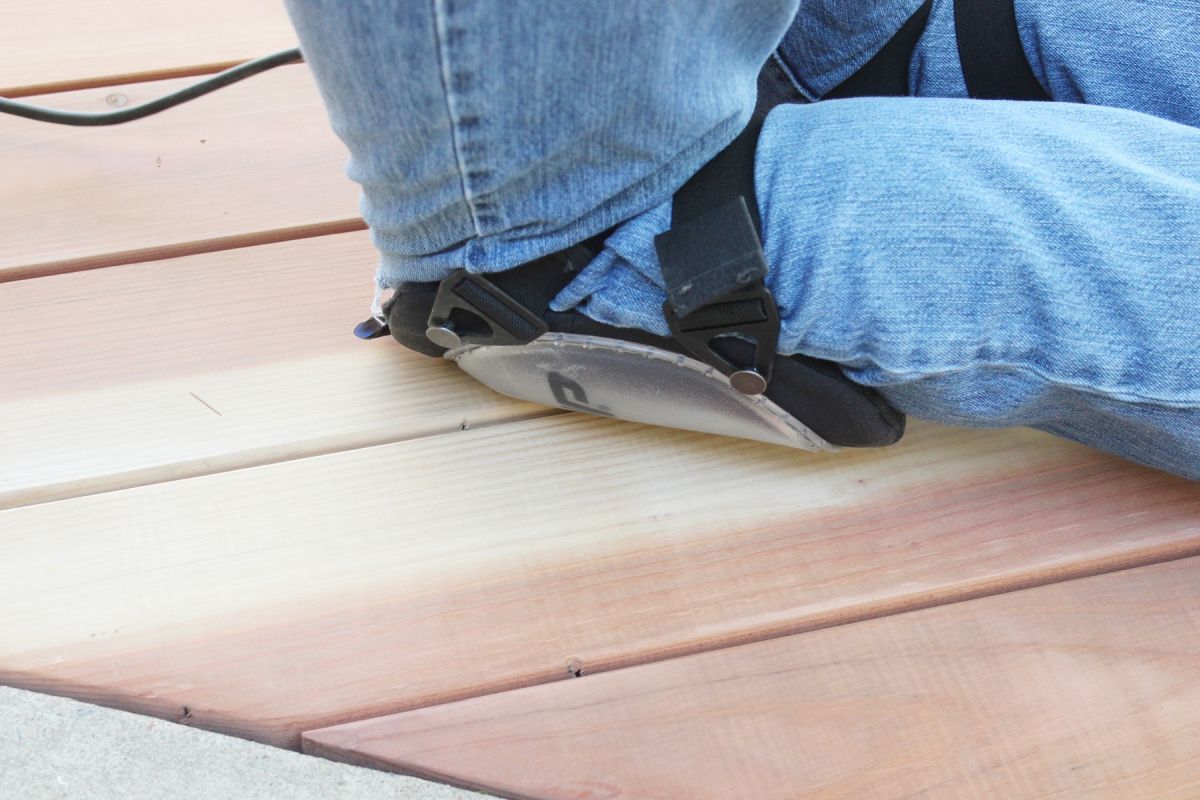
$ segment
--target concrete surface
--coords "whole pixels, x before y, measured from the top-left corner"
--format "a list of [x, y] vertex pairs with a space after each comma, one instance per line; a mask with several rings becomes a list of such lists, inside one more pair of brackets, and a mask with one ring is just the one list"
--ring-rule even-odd
[[0, 799], [9, 800], [138, 800], [142, 798], [170, 798], [174, 800], [424, 800], [482, 800], [485, 796], [419, 780], [350, 766], [159, 720], [55, 697], [0, 687]]

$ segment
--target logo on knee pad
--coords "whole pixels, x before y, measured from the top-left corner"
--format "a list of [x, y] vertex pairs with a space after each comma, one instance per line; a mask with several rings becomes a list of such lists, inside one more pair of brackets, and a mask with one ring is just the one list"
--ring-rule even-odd
[[577, 382], [560, 373], [551, 371], [548, 375], [548, 380], [554, 399], [560, 406], [599, 415], [612, 417], [613, 413], [605, 406], [590, 405], [585, 389]]

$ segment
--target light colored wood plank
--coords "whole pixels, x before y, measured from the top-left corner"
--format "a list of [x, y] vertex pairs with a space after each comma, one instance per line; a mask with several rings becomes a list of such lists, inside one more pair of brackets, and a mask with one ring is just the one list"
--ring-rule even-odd
[[0, 96], [19, 96], [32, 93], [153, 79], [215, 70], [221, 66], [295, 46], [296, 37], [279, 0], [210, 0], [204, 3], [152, 0], [117, 0], [113, 2], [80, 2], [76, 0], [4, 0], [4, 25], [0, 27]]
[[367, 343], [354, 339], [350, 328], [368, 313], [376, 254], [365, 233], [352, 233], [0, 285], [0, 508], [50, 500], [444, 432], [550, 412], [495, 395], [442, 361], [417, 356], [387, 340]]
[[[0, 281], [228, 248], [363, 227], [357, 213], [357, 188], [344, 174], [346, 151], [331, 131], [306, 66], [296, 65], [280, 68], [149, 119], [110, 128], [67, 128], [0, 116], [0, 164], [6, 177], [0, 184], [0, 236], [6, 244], [0, 255]], [[110, 88], [33, 98], [60, 108], [104, 110]], [[182, 82], [166, 81], [119, 87], [132, 104], [160, 95]]]
[[1200, 551], [1200, 495], [1194, 485], [1030, 432], [976, 433], [917, 425], [902, 445], [881, 451], [814, 456], [767, 446], [571, 415], [486, 428], [0, 512], [5, 555], [0, 568], [0, 683], [81, 697], [295, 747], [300, 730], [733, 644]]
[[518, 798], [678, 798], [724, 800], [728, 798], [946, 798], [1182, 800], [1200, 795], [1200, 559], [1192, 559], [989, 598], [372, 720], [305, 734], [306, 751], [443, 779]]

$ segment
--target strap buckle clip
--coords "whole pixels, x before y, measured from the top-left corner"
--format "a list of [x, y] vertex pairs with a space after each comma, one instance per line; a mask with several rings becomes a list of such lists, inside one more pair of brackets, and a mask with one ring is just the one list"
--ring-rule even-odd
[[[698, 359], [714, 367], [729, 377], [731, 386], [745, 395], [762, 395], [770, 382], [780, 328], [778, 310], [771, 292], [763, 284], [733, 292], [681, 318], [668, 300], [663, 310], [673, 338]], [[737, 336], [751, 339], [755, 342], [754, 360], [751, 366], [740, 366], [733, 363], [713, 345], [722, 336]]]
[[441, 283], [427, 321], [426, 337], [436, 345], [450, 349], [469, 344], [482, 344], [502, 346], [528, 344], [549, 331], [547, 323], [484, 276], [459, 269], [447, 276]]
[[[744, 196], [739, 196], [657, 236], [655, 242], [668, 296], [663, 312], [673, 337], [694, 357], [728, 375], [732, 387], [741, 393], [753, 396], [764, 394], [769, 383], [781, 326], [777, 306], [764, 280], [768, 270], [754, 218]], [[716, 340], [730, 335], [755, 340], [753, 365], [738, 366], [722, 353]]]

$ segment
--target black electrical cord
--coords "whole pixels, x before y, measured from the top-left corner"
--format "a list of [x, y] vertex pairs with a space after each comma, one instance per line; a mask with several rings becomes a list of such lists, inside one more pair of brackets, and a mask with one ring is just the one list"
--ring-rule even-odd
[[171, 94], [139, 105], [110, 112], [89, 113], [58, 110], [28, 104], [0, 97], [0, 113], [7, 113], [37, 121], [74, 126], [99, 126], [119, 124], [147, 117], [273, 68], [302, 60], [302, 55], [297, 47], [240, 64]]

